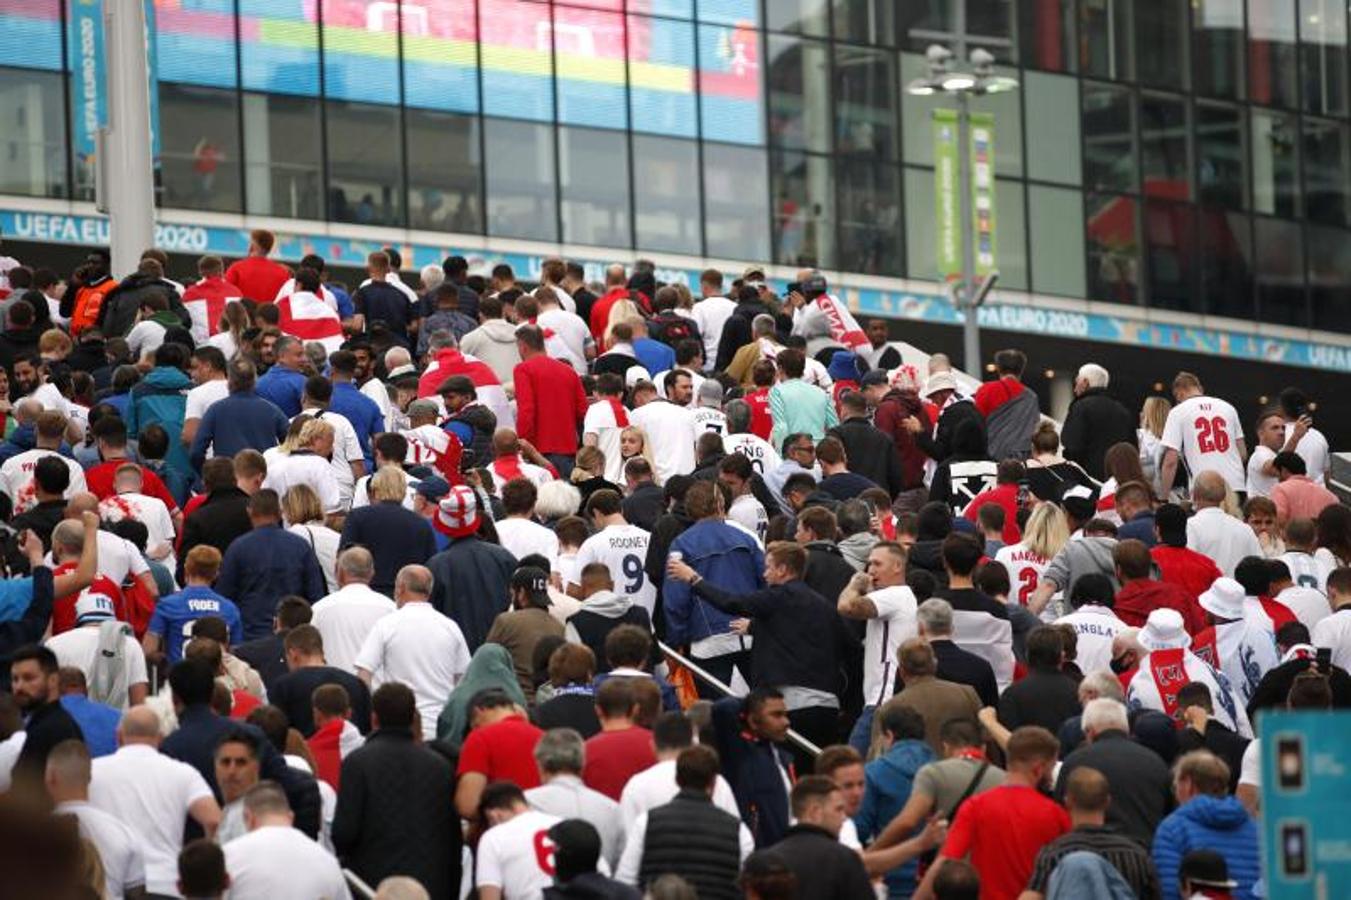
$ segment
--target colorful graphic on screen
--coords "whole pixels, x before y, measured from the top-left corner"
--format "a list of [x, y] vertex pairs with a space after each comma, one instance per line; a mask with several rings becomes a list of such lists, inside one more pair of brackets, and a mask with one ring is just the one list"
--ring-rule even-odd
[[60, 70], [62, 66], [62, 29], [61, 0], [0, 0], [0, 65]]
[[154, 0], [155, 31], [158, 47], [158, 80], [233, 89], [237, 82], [234, 0]]

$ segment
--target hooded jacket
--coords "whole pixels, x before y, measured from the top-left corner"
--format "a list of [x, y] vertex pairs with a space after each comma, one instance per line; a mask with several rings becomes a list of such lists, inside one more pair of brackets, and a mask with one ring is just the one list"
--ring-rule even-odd
[[[671, 543], [670, 550], [682, 553], [684, 562], [719, 587], [736, 594], [749, 594], [764, 587], [763, 577], [764, 555], [754, 539], [741, 530], [720, 521], [701, 521], [690, 526]], [[662, 581], [663, 608], [666, 641], [675, 646], [691, 644], [713, 635], [727, 633], [731, 622], [735, 617], [694, 596], [687, 583], [667, 578]]]
[[716, 361], [714, 367], [714, 371], [725, 371], [740, 347], [752, 342], [752, 322], [757, 315], [774, 315], [769, 307], [758, 298], [753, 301], [739, 302], [724, 326], [719, 342]]
[[850, 535], [837, 542], [839, 550], [844, 559], [859, 572], [864, 570], [869, 553], [878, 542], [878, 538], [869, 532], [865, 531]]
[[904, 484], [904, 489], [911, 490], [923, 486], [924, 469], [929, 457], [917, 442], [915, 436], [905, 426], [905, 420], [910, 417], [918, 419], [922, 427], [920, 433], [926, 433], [932, 428], [932, 424], [921, 400], [914, 390], [893, 389], [885, 395], [878, 405], [874, 417], [874, 424], [880, 431], [890, 436], [901, 459]]
[[1122, 585], [1115, 598], [1113, 610], [1119, 619], [1130, 627], [1143, 627], [1150, 612], [1159, 608], [1172, 608], [1182, 615], [1185, 628], [1189, 634], [1196, 635], [1207, 627], [1206, 613], [1183, 588], [1175, 584], [1149, 579], [1137, 579]]
[[509, 608], [509, 581], [517, 561], [510, 552], [500, 546], [472, 536], [452, 539], [446, 549], [436, 554], [426, 564], [435, 578], [431, 602], [441, 613], [453, 619], [460, 625], [469, 649], [473, 652], [484, 642], [495, 617]]
[[[860, 840], [866, 842], [880, 834], [889, 822], [899, 814], [909, 799], [918, 770], [935, 759], [933, 751], [924, 740], [902, 740], [897, 742], [884, 754], [866, 765], [864, 799], [854, 819]], [[891, 896], [909, 896], [916, 888], [916, 859], [889, 871], [885, 879]]]
[[489, 408], [481, 403], [475, 402], [462, 407], [460, 411], [449, 417], [442, 425], [445, 430], [456, 435], [463, 446], [473, 454], [472, 461], [475, 466], [487, 465], [495, 458], [492, 449], [492, 438], [497, 426], [496, 416]]
[[829, 429], [829, 434], [839, 439], [844, 446], [849, 470], [867, 478], [886, 490], [893, 499], [907, 485], [901, 458], [891, 437], [870, 423], [864, 416], [854, 416]]
[[1203, 795], [1193, 799], [1166, 817], [1155, 832], [1152, 855], [1160, 877], [1163, 900], [1180, 900], [1178, 874], [1182, 858], [1193, 849], [1208, 849], [1219, 853], [1227, 861], [1229, 876], [1239, 884], [1233, 895], [1238, 900], [1255, 900], [1254, 885], [1260, 876], [1260, 860], [1257, 824], [1235, 796], [1218, 797]]
[[522, 361], [517, 348], [515, 334], [517, 326], [502, 319], [491, 319], [484, 322], [460, 342], [463, 353], [474, 357], [489, 366], [504, 385], [512, 380], [514, 367]]
[[182, 303], [180, 295], [173, 285], [162, 279], [135, 273], [126, 278], [107, 295], [99, 309], [97, 322], [105, 337], [125, 336], [136, 323], [139, 310], [144, 300], [153, 293], [163, 295], [168, 303], [168, 310], [174, 314], [175, 324], [187, 328], [191, 326], [191, 318]]
[[126, 423], [128, 435], [138, 436], [141, 430], [153, 424], [163, 426], [169, 437], [169, 447], [165, 462], [173, 469], [190, 474], [192, 470], [187, 449], [178, 438], [182, 431], [185, 415], [187, 391], [193, 386], [187, 374], [175, 367], [161, 366], [155, 368], [131, 390]]
[[636, 626], [651, 634], [651, 621], [644, 607], [635, 605], [629, 597], [609, 591], [598, 591], [585, 599], [580, 608], [568, 617], [565, 627], [564, 636], [569, 642], [583, 644], [591, 649], [597, 660], [597, 672], [609, 671], [604, 650], [605, 641], [611, 631], [618, 626], [628, 624]]

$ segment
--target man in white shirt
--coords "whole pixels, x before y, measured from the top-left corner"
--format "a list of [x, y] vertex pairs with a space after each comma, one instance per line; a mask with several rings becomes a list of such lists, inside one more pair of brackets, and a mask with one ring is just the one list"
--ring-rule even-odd
[[700, 283], [702, 299], [696, 303], [691, 311], [692, 318], [698, 326], [704, 348], [705, 369], [710, 368], [716, 359], [723, 328], [736, 309], [737, 303], [722, 294], [723, 280], [722, 273], [715, 269], [708, 269], [701, 274]]
[[89, 794], [90, 804], [117, 819], [134, 832], [144, 856], [147, 893], [177, 897], [177, 857], [181, 850], [185, 818], [192, 817], [211, 838], [220, 822], [221, 811], [208, 784], [194, 767], [159, 753], [160, 721], [154, 712], [142, 704], [125, 713], [118, 728], [118, 752], [93, 760]]
[[516, 478], [526, 478], [538, 487], [555, 479], [553, 473], [542, 466], [527, 462], [522, 457], [522, 446], [517, 434], [512, 428], [500, 428], [494, 433], [492, 443], [494, 458], [489, 467], [496, 490], [500, 491], [507, 482]]
[[1304, 586], [1294, 583], [1288, 565], [1281, 559], [1267, 561], [1270, 578], [1269, 596], [1290, 610], [1301, 623], [1311, 630], [1321, 621], [1331, 615], [1332, 609], [1324, 592], [1315, 587]]
[[302, 413], [329, 423], [335, 430], [330, 462], [338, 488], [340, 509], [345, 510], [351, 508], [356, 480], [365, 476], [365, 464], [364, 455], [354, 427], [346, 417], [329, 409], [332, 398], [333, 386], [329, 380], [318, 374], [307, 379], [302, 397]]
[[563, 819], [584, 819], [595, 828], [601, 840], [602, 855], [611, 872], [617, 864], [624, 840], [619, 805], [604, 794], [587, 787], [581, 782], [585, 760], [585, 746], [581, 735], [572, 728], [556, 728], [545, 732], [534, 748], [534, 758], [539, 769], [542, 785], [525, 791], [525, 798], [532, 809]]
[[[717, 755], [710, 747], [694, 746], [679, 752], [676, 761], [676, 776], [679, 792], [667, 806], [675, 804], [690, 804], [696, 810], [705, 803], [711, 807], [718, 771]], [[616, 880], [635, 886], [639, 885], [648, 835], [648, 825], [655, 810], [640, 813], [627, 833], [625, 848], [615, 875]], [[754, 849], [754, 840], [745, 823], [734, 817], [736, 828], [739, 860], [743, 863]], [[713, 809], [714, 814], [722, 811]]]
[[98, 852], [105, 878], [107, 899], [119, 900], [129, 892], [143, 891], [145, 886], [145, 862], [139, 837], [127, 825], [108, 813], [93, 806], [89, 801], [89, 789], [91, 778], [91, 760], [87, 746], [82, 742], [71, 739], [59, 744], [48, 753], [45, 775], [45, 787], [55, 806], [54, 811], [57, 815], [73, 815], [78, 821], [81, 836], [93, 843]]
[[321, 632], [327, 664], [356, 675], [356, 661], [359, 653], [377, 621], [393, 613], [397, 607], [390, 598], [371, 589], [369, 585], [375, 574], [374, 562], [369, 550], [355, 545], [343, 551], [338, 557], [337, 568], [339, 590], [314, 603], [311, 623]]
[[1315, 647], [1332, 649], [1332, 665], [1345, 669], [1351, 666], [1351, 569], [1342, 568], [1334, 571], [1329, 577], [1327, 583], [1328, 595], [1333, 611], [1330, 615], [1323, 619], [1312, 629], [1311, 641]]
[[690, 474], [696, 467], [695, 446], [697, 435], [692, 412], [687, 408], [659, 398], [655, 386], [649, 382], [639, 384], [633, 388], [634, 411], [629, 415], [630, 423], [643, 429], [649, 442], [659, 479], [663, 484], [676, 474]]
[[374, 690], [386, 682], [402, 682], [412, 689], [417, 700], [423, 735], [435, 735], [437, 719], [451, 691], [463, 680], [471, 656], [459, 625], [435, 609], [430, 602], [433, 585], [432, 573], [425, 566], [409, 565], [401, 569], [396, 577], [394, 593], [398, 608], [394, 614], [381, 619], [372, 627], [356, 658], [356, 674]]
[[1278, 402], [1285, 428], [1285, 449], [1292, 450], [1305, 460], [1308, 477], [1319, 485], [1324, 487], [1330, 464], [1330, 454], [1327, 439], [1313, 424], [1312, 414], [1314, 405], [1306, 393], [1298, 388], [1288, 387], [1281, 391]]
[[548, 830], [562, 819], [556, 816], [532, 810], [520, 788], [509, 782], [498, 782], [485, 787], [478, 806], [490, 828], [481, 836], [476, 855], [476, 880], [480, 900], [541, 900], [544, 889], [553, 885], [554, 866]]
[[225, 844], [223, 849], [230, 880], [229, 897], [233, 900], [273, 900], [278, 897], [319, 898], [326, 900], [342, 900], [351, 896], [337, 860], [293, 825], [293, 815], [283, 790], [273, 782], [262, 782], [249, 789], [242, 800], [248, 833]]
[[1195, 513], [1187, 522], [1187, 547], [1210, 557], [1224, 574], [1232, 577], [1239, 562], [1247, 556], [1264, 556], [1257, 536], [1245, 522], [1227, 514], [1222, 507], [1226, 494], [1226, 484], [1222, 476], [1213, 471], [1202, 471], [1192, 479], [1192, 497]]
[[[102, 594], [85, 592], [75, 602], [76, 627], [46, 640], [46, 645], [56, 656], [61, 666], [72, 666], [82, 671], [95, 694], [94, 699], [121, 709], [144, 702], [148, 689], [148, 676], [144, 653], [130, 626], [116, 621], [112, 599]], [[107, 678], [97, 676], [96, 663], [106, 668], [114, 665], [114, 660], [103, 658], [100, 653], [101, 634], [104, 623], [114, 623], [122, 629], [122, 674], [111, 678], [112, 683], [120, 681], [126, 685], [126, 692], [118, 697], [98, 696]]]
[[726, 434], [728, 430], [726, 414], [722, 411], [723, 390], [721, 384], [714, 379], [703, 380], [695, 389], [696, 404], [692, 411], [696, 432], [701, 435], [706, 431], [710, 431], [721, 436]]
[[[665, 388], [667, 375], [674, 371], [684, 372], [690, 376], [693, 397], [698, 397], [701, 389], [709, 380], [701, 374], [704, 367], [704, 354], [701, 344], [692, 340], [682, 341], [675, 347], [676, 357], [675, 368], [655, 373], [651, 381], [657, 386], [660, 395], [672, 400]], [[723, 393], [719, 388], [719, 401]]]
[[0, 466], [0, 489], [12, 499], [14, 515], [24, 512], [36, 505], [36, 488], [33, 482], [33, 472], [39, 459], [50, 456], [60, 459], [70, 470], [70, 482], [64, 495], [67, 499], [87, 490], [83, 469], [75, 460], [61, 455], [59, 449], [65, 436], [68, 420], [64, 414], [50, 409], [37, 414], [35, 429], [35, 447], [11, 457]]
[[619, 483], [622, 478], [624, 461], [621, 450], [620, 440], [622, 431], [629, 425], [628, 410], [623, 406], [624, 380], [621, 376], [611, 373], [602, 373], [595, 378], [597, 401], [589, 406], [583, 420], [583, 445], [596, 447], [603, 453], [605, 460], [605, 478], [614, 483]]
[[[101, 528], [97, 533], [97, 572], [117, 585], [123, 585], [129, 576], [135, 578], [139, 586], [152, 597], [158, 597], [158, 589], [148, 564], [137, 548], [128, 541]], [[65, 518], [79, 520], [84, 512], [99, 513], [99, 499], [92, 493], [85, 492], [76, 495], [67, 503]], [[53, 563], [53, 555], [49, 553], [45, 559], [49, 565]]]
[[1279, 559], [1288, 567], [1290, 576], [1296, 585], [1317, 590], [1326, 594], [1326, 581], [1334, 567], [1327, 560], [1314, 555], [1317, 545], [1317, 525], [1312, 519], [1292, 519], [1285, 524], [1284, 531], [1285, 552]]
[[[210, 346], [200, 346], [193, 352], [191, 367], [191, 376], [196, 386], [188, 391], [181, 435], [182, 444], [190, 448], [195, 438], [200, 421], [210, 407], [229, 395], [225, 356], [218, 348]], [[212, 449], [207, 448], [207, 458], [212, 456]]]
[[1236, 493], [1246, 490], [1245, 458], [1246, 452], [1242, 428], [1235, 408], [1224, 400], [1206, 396], [1200, 380], [1194, 374], [1182, 372], [1173, 381], [1173, 392], [1177, 405], [1169, 412], [1161, 440], [1165, 449], [1161, 467], [1161, 486], [1163, 495], [1167, 495], [1174, 483], [1180, 454], [1193, 478], [1205, 471], [1216, 472]]
[[778, 469], [782, 462], [780, 455], [769, 442], [750, 431], [752, 415], [751, 407], [744, 400], [734, 400], [727, 403], [724, 410], [729, 433], [724, 436], [724, 451], [729, 454], [740, 454], [749, 459], [755, 472], [763, 477], [767, 473]]
[[583, 543], [578, 552], [576, 563], [578, 571], [582, 571], [589, 563], [600, 562], [608, 568], [617, 593], [626, 595], [652, 615], [655, 603], [656, 591], [645, 571], [645, 563], [650, 535], [643, 529], [627, 523], [622, 513], [622, 501], [618, 493], [606, 489], [594, 492], [586, 503], [585, 514], [592, 524], [596, 532]]
[[563, 308], [560, 295], [565, 296], [560, 290], [545, 288], [535, 292], [532, 299], [538, 303], [538, 314], [534, 322], [547, 332], [552, 332], [561, 348], [560, 358], [572, 365], [579, 375], [587, 375], [587, 362], [597, 354], [594, 339], [587, 324], [575, 313]]
[[143, 470], [137, 463], [125, 463], [117, 467], [113, 483], [115, 494], [102, 501], [99, 506], [101, 520], [114, 524], [129, 519], [143, 524], [147, 531], [145, 551], [147, 557], [162, 564], [170, 573], [177, 570], [177, 562], [174, 550], [176, 531], [172, 517], [163, 500], [143, 493]]
[[534, 554], [540, 554], [549, 560], [551, 569], [558, 556], [558, 540], [554, 532], [534, 520], [535, 507], [538, 494], [537, 487], [527, 479], [521, 478], [509, 481], [501, 488], [501, 499], [506, 516], [495, 523], [500, 544], [518, 559]]
[[1246, 490], [1249, 498], [1259, 496], [1266, 497], [1279, 481], [1273, 464], [1277, 454], [1285, 450], [1293, 450], [1298, 440], [1287, 441], [1284, 417], [1277, 411], [1270, 411], [1260, 416], [1256, 429], [1257, 444], [1246, 464], [1247, 471]]
[[749, 531], [762, 545], [766, 536], [769, 522], [769, 515], [763, 504], [752, 494], [752, 481], [755, 473], [752, 462], [742, 454], [727, 454], [718, 465], [718, 480], [730, 489], [733, 499], [726, 513], [727, 521]]
[[1115, 615], [1112, 606], [1114, 593], [1111, 580], [1101, 573], [1090, 573], [1080, 577], [1075, 583], [1069, 598], [1074, 611], [1057, 619], [1053, 624], [1070, 626], [1077, 633], [1076, 662], [1083, 673], [1110, 669], [1112, 658], [1112, 644], [1117, 634], [1126, 630], [1128, 626]]
[[[690, 720], [678, 712], [662, 713], [653, 725], [652, 736], [657, 762], [650, 767], [632, 776], [623, 789], [620, 801], [620, 812], [625, 833], [630, 833], [639, 816], [654, 808], [670, 802], [680, 790], [676, 782], [676, 759], [682, 751], [694, 745], [694, 730]], [[713, 805], [734, 816], [740, 816], [736, 801], [730, 786], [722, 776], [718, 774], [712, 794]]]

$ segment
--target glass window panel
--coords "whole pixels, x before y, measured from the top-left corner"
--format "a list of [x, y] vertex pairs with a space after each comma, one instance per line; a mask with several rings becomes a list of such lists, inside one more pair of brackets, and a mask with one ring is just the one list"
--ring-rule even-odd
[[1190, 199], [1187, 115], [1187, 108], [1183, 99], [1143, 93], [1140, 100], [1141, 146], [1143, 192], [1149, 195], [1178, 200]]
[[1248, 0], [1248, 60], [1249, 98], [1254, 103], [1271, 106], [1292, 107], [1297, 106], [1296, 47], [1296, 23], [1295, 0]]
[[897, 151], [896, 89], [898, 85], [893, 52], [835, 45], [835, 91], [836, 140], [835, 149], [836, 154], [864, 154], [877, 159], [895, 160]]
[[1084, 82], [1082, 90], [1084, 149], [1084, 183], [1086, 187], [1127, 191], [1137, 191], [1138, 181], [1135, 147], [1135, 112], [1133, 95], [1128, 88]]
[[382, 0], [345, 0], [322, 4], [323, 22], [324, 88], [326, 96], [337, 99], [396, 105], [400, 99], [398, 53], [399, 5]]
[[[480, 57], [482, 74], [483, 111], [486, 115], [546, 121], [554, 120], [552, 40], [547, 10], [538, 3], [527, 0], [479, 0]], [[490, 209], [493, 201], [489, 194]]]
[[554, 9], [553, 32], [559, 122], [606, 128], [627, 128], [625, 24], [622, 14], [558, 6]]
[[1074, 72], [1075, 53], [1074, 42], [1075, 0], [1019, 0], [1020, 61], [1027, 67], [1062, 72]]
[[552, 126], [524, 122], [486, 119], [484, 123], [488, 234], [495, 236], [553, 241], [557, 239], [558, 219], [555, 190], [554, 130]]
[[831, 151], [831, 114], [828, 47], [825, 43], [769, 34], [767, 41], [768, 53], [770, 110], [769, 129], [771, 140], [778, 146], [791, 149], [806, 149], [822, 153]]
[[1244, 14], [1242, 4], [1236, 0], [1193, 0], [1193, 27], [1194, 83], [1197, 93], [1213, 96], [1241, 99], [1245, 93], [1245, 73]]
[[1351, 331], [1351, 233], [1339, 230], [1309, 226], [1307, 233], [1308, 249], [1308, 277], [1314, 327], [1342, 332]]
[[698, 136], [697, 103], [694, 87], [695, 36], [693, 23], [631, 15], [628, 19], [628, 68], [631, 126], [634, 131], [693, 138]]
[[[234, 0], [199, 0], [187, 5], [178, 0], [154, 0], [155, 60], [158, 80], [227, 88], [234, 88], [237, 84]], [[0, 12], [0, 34], [5, 28], [6, 15]], [[0, 60], [5, 55], [0, 45]]]
[[634, 134], [633, 140], [636, 242], [641, 250], [662, 251], [698, 255], [702, 253], [700, 209], [700, 192], [693, 188], [699, 184], [698, 146], [693, 142], [650, 137]]
[[246, 90], [317, 96], [320, 84], [317, 4], [278, 3], [273, 0], [238, 0], [241, 85]]
[[[902, 130], [904, 158], [906, 162], [927, 165], [933, 165], [932, 110], [939, 107], [956, 108], [956, 99], [939, 96], [913, 96], [904, 91], [904, 86], [912, 80], [928, 76], [928, 68], [923, 58], [915, 54], [902, 54], [901, 72], [903, 125]], [[970, 106], [973, 112], [986, 112], [995, 115], [995, 166], [998, 175], [1017, 175], [1022, 173], [1022, 123], [1020, 107], [1022, 90], [972, 99]], [[1016, 76], [1016, 70], [996, 66], [996, 75]]]
[[1253, 211], [1293, 219], [1299, 215], [1300, 201], [1299, 174], [1299, 149], [1294, 115], [1255, 108], [1251, 108], [1252, 136], [1251, 140], [1252, 162], [1252, 201]]
[[0, 5], [0, 65], [60, 70], [63, 65], [62, 42], [63, 37], [62, 0], [18, 0]]
[[900, 211], [899, 171], [891, 165], [877, 165], [864, 161], [841, 161], [837, 164], [839, 199], [840, 240], [838, 265], [844, 271], [883, 275], [903, 275]]
[[30, 70], [0, 69], [0, 160], [0, 193], [42, 197], [63, 198], [68, 197], [66, 111], [63, 79], [59, 74]]
[[999, 179], [996, 186], [996, 213], [997, 267], [1000, 274], [999, 284], [1007, 288], [1018, 290], [1028, 290], [1028, 274], [1025, 201], [1023, 184], [1019, 181]]
[[703, 148], [705, 217], [705, 234], [708, 256], [762, 262], [770, 257], [769, 212], [769, 190], [766, 155], [763, 150], [706, 143]]
[[1024, 75], [1024, 84], [1021, 92], [1026, 111], [1028, 152], [1027, 171], [1028, 178], [1059, 183], [1077, 185], [1081, 183], [1082, 167], [1080, 124], [1079, 118], [1065, 111], [1079, 108], [1079, 86], [1075, 78], [1028, 71]]
[[907, 167], [904, 169], [905, 229], [907, 276], [913, 279], [937, 281], [941, 278], [938, 268], [934, 223], [936, 214], [935, 177], [933, 170]]
[[678, 18], [691, 19], [694, 15], [695, 0], [628, 0], [628, 11], [638, 13], [648, 13], [656, 15]]
[[834, 34], [837, 39], [869, 44], [893, 45], [896, 41], [896, 28], [899, 14], [903, 14], [894, 0], [834, 0], [832, 19]]
[[1242, 113], [1238, 108], [1208, 104], [1197, 104], [1196, 111], [1197, 153], [1198, 157], [1197, 190], [1199, 202], [1237, 209], [1247, 208], [1246, 191], [1244, 132]]
[[1342, 0], [1300, 0], [1299, 7], [1300, 34], [1302, 46], [1301, 60], [1304, 106], [1307, 111], [1323, 115], [1345, 115], [1347, 111], [1347, 43], [1346, 2]]
[[1189, 86], [1188, 41], [1188, 14], [1189, 0], [1148, 0], [1129, 4], [1135, 15], [1135, 37], [1137, 52], [1137, 77], [1143, 83], [1153, 84], [1183, 91]]
[[972, 42], [988, 50], [999, 60], [1009, 62], [1015, 58], [1012, 39], [1015, 26], [1015, 15], [1014, 0], [966, 0], [967, 33]]
[[1201, 251], [1198, 261], [1201, 268], [1203, 311], [1207, 314], [1247, 319], [1255, 318], [1255, 303], [1253, 289], [1253, 252], [1250, 219], [1239, 213], [1202, 208], [1199, 215]]
[[482, 180], [479, 126], [477, 117], [411, 109], [405, 112], [409, 193], [409, 223], [411, 228], [462, 233], [481, 234], [483, 230]]
[[1304, 118], [1305, 195], [1307, 216], [1311, 220], [1327, 224], [1342, 225], [1347, 224], [1347, 182], [1349, 170], [1347, 155], [1349, 150], [1346, 125], [1330, 121]]
[[760, 0], [696, 0], [699, 21], [732, 25], [744, 25], [750, 27], [758, 27], [760, 23]]
[[616, 11], [623, 11], [625, 4], [625, 0], [560, 0], [560, 2], [576, 7], [586, 7], [605, 10]]
[[1134, 198], [1120, 195], [1089, 193], [1085, 197], [1088, 290], [1088, 298], [1104, 302], [1133, 305], [1140, 302], [1139, 286], [1141, 262], [1137, 230], [1137, 215], [1138, 203]]
[[834, 208], [835, 196], [832, 164], [829, 158], [775, 150], [771, 155], [772, 195], [774, 199], [775, 239], [775, 261], [782, 264], [817, 267], [834, 267]]
[[764, 98], [761, 78], [760, 61], [763, 55], [760, 34], [747, 25], [702, 25], [698, 26], [698, 48], [701, 134], [706, 140], [759, 145], [764, 143]]
[[[1305, 268], [1300, 224], [1273, 219], [1257, 218], [1254, 223], [1257, 270], [1258, 317], [1261, 321], [1300, 326], [1308, 326], [1308, 306], [1305, 293]], [[1311, 266], [1323, 263], [1311, 261]]]
[[243, 209], [240, 162], [238, 94], [233, 91], [159, 83], [160, 133], [160, 183], [159, 202], [164, 206], [189, 209], [239, 212]]
[[1081, 2], [1080, 25], [1080, 69], [1086, 75], [1118, 81], [1132, 81], [1135, 77], [1134, 31], [1130, 20], [1132, 2]]
[[1147, 252], [1148, 302], [1151, 307], [1182, 310], [1194, 308], [1198, 273], [1195, 268], [1196, 252], [1196, 232], [1195, 209], [1191, 205], [1148, 199], [1144, 208], [1144, 238]]
[[766, 28], [770, 30], [817, 36], [827, 36], [829, 31], [829, 7], [828, 0], [774, 0], [766, 4]]
[[[1082, 194], [1077, 190], [1028, 185], [1030, 239], [1031, 287], [1038, 292], [1079, 298], [1084, 296], [1086, 288]], [[1004, 215], [1000, 209], [1001, 227]]]
[[398, 109], [372, 105], [330, 101], [326, 109], [329, 201], [328, 212], [331, 220], [371, 225], [398, 226], [405, 223], [400, 114]]
[[259, 215], [319, 220], [323, 214], [323, 201], [320, 106], [306, 99], [268, 94], [244, 94], [242, 103], [245, 171], [245, 204], [248, 212]]
[[404, 88], [404, 103], [409, 106], [458, 112], [476, 112], [479, 106], [477, 34], [475, 0], [419, 0], [403, 4], [401, 17]]
[[563, 239], [566, 243], [625, 248], [632, 246], [627, 141], [607, 131], [578, 128], [560, 128], [559, 133], [559, 164]]

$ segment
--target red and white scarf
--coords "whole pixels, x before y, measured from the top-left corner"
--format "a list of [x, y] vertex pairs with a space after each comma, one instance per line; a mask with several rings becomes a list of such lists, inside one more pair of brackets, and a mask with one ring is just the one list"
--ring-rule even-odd
[[858, 351], [870, 346], [867, 336], [845, 304], [832, 294], [822, 294], [813, 301], [828, 322], [831, 337], [851, 350]]

